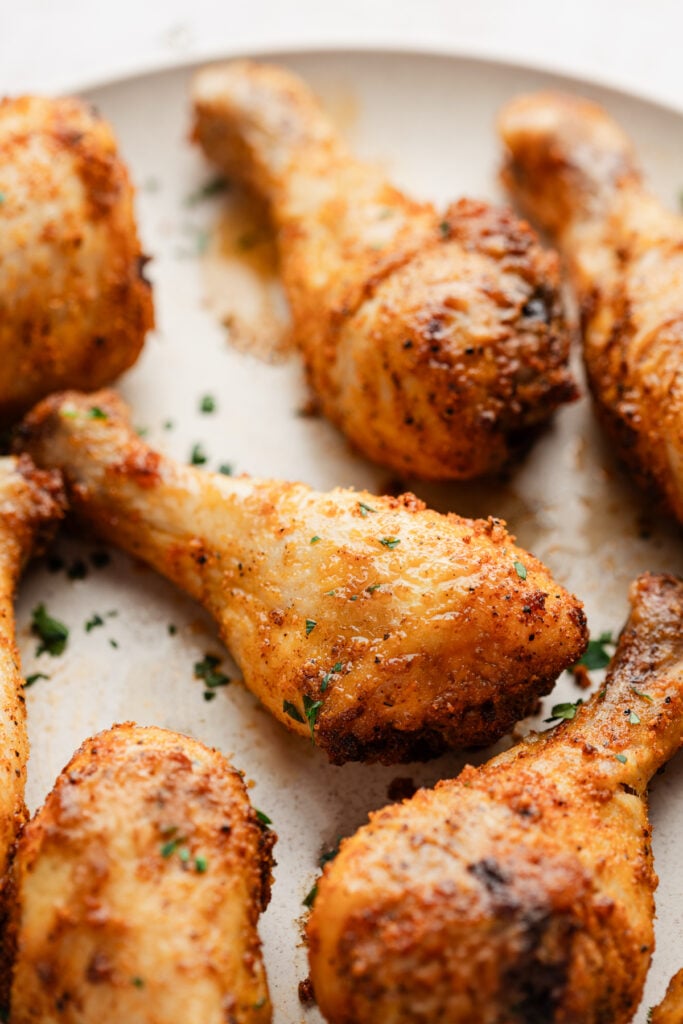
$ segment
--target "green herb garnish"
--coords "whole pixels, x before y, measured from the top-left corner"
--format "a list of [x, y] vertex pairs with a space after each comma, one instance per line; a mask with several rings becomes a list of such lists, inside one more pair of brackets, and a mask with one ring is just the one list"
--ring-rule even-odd
[[384, 537], [379, 539], [379, 543], [388, 548], [393, 550], [396, 546], [400, 544], [400, 539], [395, 537]]
[[199, 407], [200, 408], [200, 412], [208, 414], [216, 411], [216, 400], [212, 395], [206, 394], [201, 399]]
[[89, 632], [96, 627], [105, 625], [104, 620], [99, 614], [95, 613], [89, 620], [87, 620], [84, 627], [86, 632]]
[[312, 907], [316, 898], [318, 889], [317, 883], [315, 883], [311, 889], [302, 902], [304, 906], [308, 908]]
[[377, 583], [372, 585], [371, 585], [366, 588], [366, 592], [371, 593], [372, 593], [379, 589], [382, 585], [381, 583]]
[[320, 709], [323, 704], [323, 700], [316, 700], [305, 694], [303, 698], [304, 712], [308, 722], [311, 734], [311, 738], [314, 739], [314, 731]]
[[439, 225], [439, 229], [442, 237], [446, 238], [450, 236], [451, 231], [450, 224], [446, 221], [442, 221]]
[[131, 979], [131, 983], [134, 987], [139, 988], [144, 988], [144, 980], [141, 978], [136, 976]]
[[377, 510], [367, 504], [363, 502], [359, 502], [359, 506], [362, 517], [366, 517], [370, 513], [376, 513]]
[[37, 672], [30, 675], [25, 678], [24, 683], [24, 688], [27, 688], [33, 685], [38, 681], [42, 679], [46, 680], [50, 678], [47, 674], [41, 672]]
[[576, 717], [579, 707], [583, 704], [583, 700], [579, 699], [574, 703], [562, 703], [554, 705], [551, 712], [551, 717], [544, 720], [550, 722], [561, 720], [572, 720]]
[[631, 724], [640, 724], [641, 720], [637, 713], [630, 709], [627, 714], [628, 722]]
[[513, 566], [519, 578], [523, 580], [527, 579], [527, 570], [523, 563], [517, 560], [513, 562]]
[[309, 636], [317, 624], [316, 620], [306, 618], [305, 625], [306, 635]]
[[203, 465], [208, 461], [208, 457], [204, 451], [200, 443], [198, 441], [193, 447], [191, 451], [190, 460], [190, 465]]
[[310, 540], [310, 544], [312, 545], [317, 543], [318, 542], [322, 539], [319, 535], [314, 535]]
[[88, 417], [92, 419], [100, 420], [104, 420], [108, 419], [108, 414], [98, 406], [92, 406], [88, 412]]
[[645, 700], [650, 703], [653, 703], [653, 698], [648, 694], [640, 691], [634, 686], [629, 687], [633, 693], [637, 696]]
[[620, 753], [614, 755], [616, 760], [623, 764], [627, 764], [627, 757], [624, 755]]
[[202, 661], [194, 663], [194, 677], [203, 680], [208, 689], [213, 689], [230, 684], [231, 680], [227, 675], [217, 669], [221, 663], [221, 659], [214, 655], [206, 654]]
[[232, 464], [224, 463], [219, 466], [218, 471], [221, 475], [232, 476], [233, 474], [233, 469]]
[[222, 193], [227, 190], [229, 184], [226, 178], [222, 176], [216, 176], [189, 194], [184, 201], [184, 205], [188, 207], [192, 207], [203, 201], [214, 197]]
[[582, 656], [574, 665], [582, 665], [590, 671], [605, 668], [609, 663], [610, 659], [610, 655], [605, 649], [606, 646], [614, 646], [614, 641], [611, 632], [602, 632], [596, 640], [589, 640], [586, 650]]
[[342, 663], [337, 661], [331, 670], [323, 676], [320, 687], [321, 691], [324, 692], [328, 687], [333, 676], [342, 671]]
[[195, 871], [199, 874], [207, 873], [206, 872], [208, 868], [208, 861], [206, 857], [202, 855], [198, 855], [195, 859], [194, 863]]
[[36, 651], [36, 656], [46, 652], [53, 656], [62, 654], [67, 644], [69, 630], [63, 623], [49, 615], [46, 610], [45, 606], [42, 602], [33, 610], [31, 629], [34, 635], [38, 636], [41, 642]]
[[255, 813], [258, 821], [261, 826], [265, 828], [269, 828], [272, 824], [270, 817], [260, 810], [256, 809]]
[[298, 722], [304, 724], [304, 719], [301, 713], [293, 703], [287, 700], [283, 700], [283, 710], [289, 717]]
[[168, 635], [173, 636], [177, 634], [177, 628], [174, 623], [169, 623], [167, 627]]

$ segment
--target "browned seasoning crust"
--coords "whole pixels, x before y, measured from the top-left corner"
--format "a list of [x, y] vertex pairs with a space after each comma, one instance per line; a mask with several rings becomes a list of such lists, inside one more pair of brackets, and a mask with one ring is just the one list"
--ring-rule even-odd
[[118, 155], [113, 130], [92, 109], [76, 99], [54, 99], [27, 96], [0, 100], [0, 422], [9, 422], [45, 394], [64, 386], [94, 388], [114, 380], [137, 359], [147, 331], [154, 325], [150, 285], [144, 275], [145, 260], [138, 240], [133, 208], [133, 190], [126, 167]]
[[305, 84], [285, 69], [241, 61], [200, 71], [193, 85], [195, 136], [210, 159], [268, 199], [277, 233], [283, 279], [291, 307], [295, 333], [323, 412], [344, 431], [361, 453], [399, 472], [437, 479], [465, 479], [500, 470], [535, 428], [547, 421], [557, 407], [577, 395], [567, 368], [568, 342], [560, 299], [556, 255], [543, 251], [531, 229], [508, 211], [464, 199], [440, 213], [431, 204], [414, 202], [389, 184], [378, 170], [351, 157]]
[[16, 640], [13, 602], [20, 575], [25, 563], [51, 535], [55, 526], [64, 514], [64, 494], [58, 472], [38, 470], [27, 455], [17, 458], [0, 458], [0, 1009], [5, 1005], [9, 980], [7, 975], [10, 951], [5, 941], [6, 893], [7, 872], [15, 839], [26, 818], [24, 795], [28, 750], [22, 673]]
[[85, 742], [61, 774], [43, 806], [21, 835], [13, 867], [17, 953], [13, 974], [11, 1016], [13, 1024], [55, 1021], [71, 1024], [124, 1021], [134, 1024], [175, 1024], [180, 1021], [208, 1024], [266, 1024], [272, 1017], [257, 928], [258, 917], [269, 901], [274, 833], [259, 825], [242, 779], [221, 754], [189, 738], [160, 729], [128, 725], [117, 726]]
[[[341, 489], [319, 494], [302, 484], [222, 476], [179, 464], [153, 451], [132, 431], [124, 405], [109, 391], [88, 396], [72, 392], [47, 398], [22, 424], [17, 439], [41, 464], [64, 470], [75, 511], [107, 539], [148, 562], [204, 604], [217, 620], [222, 636], [243, 671], [247, 685], [279, 720], [303, 737], [312, 737], [335, 764], [350, 760], [393, 762], [431, 756], [448, 746], [464, 747], [492, 742], [533, 708], [539, 695], [548, 692], [558, 674], [580, 656], [588, 637], [581, 603], [559, 586], [539, 560], [517, 547], [500, 520], [474, 521], [430, 511], [412, 494], [394, 498]], [[94, 404], [107, 418], [88, 415]]]
[[631, 588], [632, 609], [604, 687], [572, 720], [526, 741], [477, 769], [468, 766], [459, 776], [371, 815], [369, 823], [342, 843], [337, 858], [325, 868], [308, 926], [312, 982], [321, 1011], [330, 1024], [530, 1024], [628, 1024], [639, 1004], [653, 948], [654, 890], [657, 880], [653, 869], [646, 796], [648, 780], [683, 744], [683, 581], [670, 577], [644, 575]]
[[653, 1024], [683, 1024], [683, 969], [672, 978], [662, 1002], [652, 1010], [648, 1020]]
[[683, 341], [683, 218], [665, 209], [646, 187], [630, 140], [601, 107], [576, 97], [541, 92], [513, 100], [500, 114], [500, 130], [506, 148], [504, 178], [512, 193], [537, 224], [548, 232], [565, 256], [581, 306], [586, 368], [598, 411], [621, 460], [646, 493], [659, 495], [679, 520], [683, 520], [683, 390], [680, 352]]

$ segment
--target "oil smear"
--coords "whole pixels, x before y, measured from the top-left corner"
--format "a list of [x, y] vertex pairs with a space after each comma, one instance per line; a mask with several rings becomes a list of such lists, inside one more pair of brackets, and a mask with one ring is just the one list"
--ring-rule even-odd
[[282, 362], [292, 353], [293, 345], [289, 308], [280, 280], [276, 241], [266, 204], [258, 197], [235, 186], [227, 194], [202, 259], [202, 268], [205, 303], [211, 312], [226, 328], [229, 343], [239, 350], [268, 363]]

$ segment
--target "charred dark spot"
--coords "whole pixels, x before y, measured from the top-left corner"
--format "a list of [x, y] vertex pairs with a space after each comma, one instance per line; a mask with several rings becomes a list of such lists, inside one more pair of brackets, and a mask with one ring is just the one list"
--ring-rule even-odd
[[410, 350], [413, 346], [413, 341], [410, 339], [408, 339], [403, 342], [403, 348], [406, 350]]
[[299, 1001], [305, 1006], [312, 1005], [315, 1001], [315, 996], [312, 983], [310, 977], [309, 977], [298, 983], [298, 993]]
[[107, 340], [106, 336], [98, 335], [93, 338], [93, 342], [96, 348], [103, 348], [106, 344]]
[[550, 325], [551, 319], [551, 302], [545, 289], [536, 289], [526, 302], [522, 308], [522, 316], [527, 319], [531, 320], [540, 321]]
[[510, 883], [508, 878], [495, 858], [485, 858], [470, 865], [467, 870], [481, 883], [489, 894], [498, 898], [504, 893], [506, 893]]
[[151, 286], [151, 282], [145, 274], [145, 268], [150, 263], [152, 258], [144, 254], [140, 254], [137, 258], [136, 267], [136, 272], [140, 281], [149, 286]]
[[496, 710], [494, 701], [490, 699], [483, 702], [480, 709], [482, 717], [485, 721], [494, 721], [496, 714]]

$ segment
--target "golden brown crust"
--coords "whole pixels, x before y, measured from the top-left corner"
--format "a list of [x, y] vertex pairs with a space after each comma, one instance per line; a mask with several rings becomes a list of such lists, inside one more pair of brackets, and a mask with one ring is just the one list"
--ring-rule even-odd
[[65, 768], [43, 806], [21, 835], [13, 867], [17, 952], [13, 974], [11, 1016], [13, 1024], [55, 1021], [72, 1024], [117, 1020], [138, 1024], [175, 1024], [194, 1020], [209, 1024], [265, 1024], [272, 1018], [256, 925], [269, 896], [273, 834], [263, 831], [250, 805], [244, 783], [219, 752], [175, 733], [125, 724], [87, 740]]
[[[388, 763], [433, 755], [447, 746], [461, 747], [490, 743], [531, 710], [539, 694], [547, 693], [559, 672], [578, 658], [588, 639], [582, 605], [557, 584], [539, 561], [516, 545], [499, 520], [475, 521], [433, 512], [411, 494], [393, 498], [339, 489], [322, 495], [301, 484], [226, 477], [183, 466], [152, 452], [131, 428], [123, 404], [108, 391], [87, 396], [72, 392], [45, 399], [22, 424], [17, 439], [42, 464], [64, 470], [75, 510], [103, 536], [151, 564], [203, 603], [214, 616], [251, 689], [283, 724], [322, 746], [332, 761], [377, 760]], [[88, 415], [93, 404], [106, 413], [106, 420]]]
[[632, 613], [614, 657], [605, 687], [568, 722], [528, 740], [477, 769], [468, 767], [456, 778], [371, 815], [369, 823], [342, 844], [337, 858], [325, 868], [308, 927], [312, 981], [321, 1011], [330, 1024], [472, 1024], [627, 1024], [638, 1006], [653, 948], [654, 875], [646, 803], [647, 780], [683, 744], [683, 644], [679, 627], [683, 613], [683, 580], [645, 575], [631, 588]]
[[648, 1020], [652, 1024], [683, 1024], [683, 969], [672, 978], [662, 1002], [652, 1010]]
[[505, 180], [514, 195], [537, 223], [550, 233], [566, 257], [581, 306], [585, 360], [591, 388], [603, 423], [613, 442], [618, 455], [646, 493], [660, 495], [676, 516], [683, 521], [683, 389], [680, 384], [681, 346], [683, 342], [683, 218], [666, 211], [646, 189], [629, 139], [598, 105], [573, 97], [549, 92], [519, 98], [504, 108], [499, 122], [506, 147]]
[[0, 101], [0, 390], [0, 422], [9, 422], [42, 396], [61, 386], [98, 387], [115, 379], [137, 359], [147, 331], [153, 326], [152, 292], [143, 272], [145, 261], [138, 240], [133, 210], [133, 191], [126, 168], [119, 157], [111, 127], [84, 104], [74, 99], [49, 99], [27, 96]]
[[267, 197], [277, 229], [282, 274], [292, 311], [295, 331], [311, 381], [325, 414], [343, 430], [361, 453], [399, 472], [435, 479], [465, 479], [499, 470], [559, 405], [576, 397], [576, 388], [566, 368], [569, 342], [560, 301], [557, 257], [542, 250], [533, 231], [509, 212], [464, 199], [441, 214], [431, 204], [414, 202], [387, 183], [376, 169], [356, 161], [347, 152], [304, 83], [284, 69], [242, 61], [201, 71], [194, 82], [195, 136], [211, 160]]
[[64, 492], [58, 472], [38, 470], [28, 456], [0, 458], [0, 1010], [5, 1004], [9, 982], [7, 974], [10, 958], [10, 948], [5, 931], [6, 901], [6, 880], [10, 857], [17, 834], [26, 819], [24, 799], [28, 745], [20, 658], [16, 643], [13, 602], [20, 574], [25, 563], [51, 535], [64, 513]]

